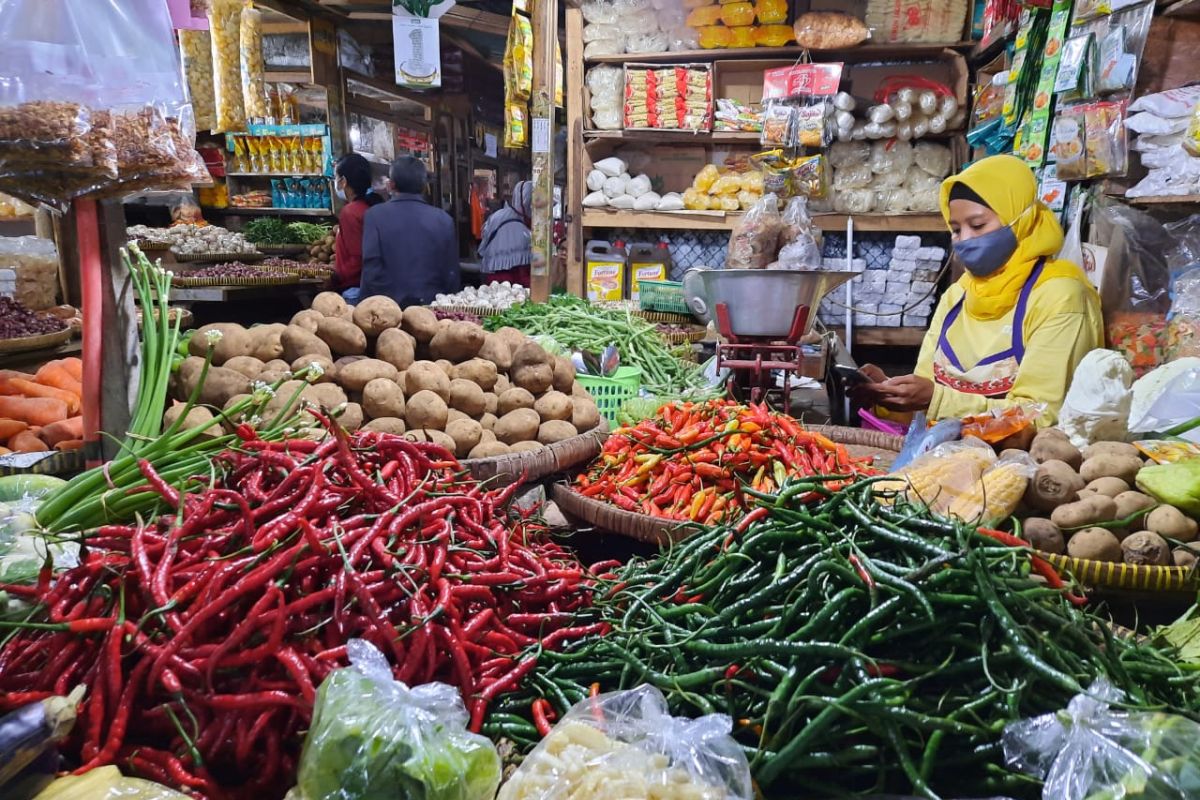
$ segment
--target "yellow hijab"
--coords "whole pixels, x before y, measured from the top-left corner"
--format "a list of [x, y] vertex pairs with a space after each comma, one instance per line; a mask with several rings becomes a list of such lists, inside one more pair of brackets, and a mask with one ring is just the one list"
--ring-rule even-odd
[[1011, 226], [1018, 242], [1017, 249], [1003, 267], [988, 276], [977, 277], [967, 271], [957, 282], [965, 291], [964, 306], [967, 313], [977, 319], [990, 320], [1002, 317], [1015, 306], [1022, 288], [1040, 257], [1048, 257], [1037, 284], [1054, 278], [1069, 277], [1078, 280], [1094, 293], [1094, 289], [1080, 267], [1069, 261], [1054, 259], [1064, 242], [1064, 233], [1054, 213], [1038, 199], [1036, 178], [1023, 160], [1009, 155], [996, 155], [977, 161], [961, 172], [944, 180], [940, 190], [940, 206], [944, 219], [950, 223], [949, 196], [953, 186], [960, 183], [970, 188], [996, 213], [1004, 224]]

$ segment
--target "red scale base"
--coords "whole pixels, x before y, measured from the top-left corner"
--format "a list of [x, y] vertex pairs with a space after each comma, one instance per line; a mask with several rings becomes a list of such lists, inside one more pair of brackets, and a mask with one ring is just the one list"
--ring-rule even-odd
[[783, 383], [780, 410], [788, 414], [791, 405], [792, 373], [801, 373], [803, 366], [803, 354], [800, 342], [809, 316], [809, 306], [797, 306], [789, 332], [785, 336], [752, 337], [738, 336], [732, 332], [728, 306], [724, 303], [716, 303], [715, 318], [718, 331], [726, 341], [718, 344], [716, 352], [716, 366], [718, 370], [725, 368], [732, 370], [726, 386], [732, 396], [743, 402], [761, 403], [777, 388], [773, 373], [777, 370], [783, 372]]

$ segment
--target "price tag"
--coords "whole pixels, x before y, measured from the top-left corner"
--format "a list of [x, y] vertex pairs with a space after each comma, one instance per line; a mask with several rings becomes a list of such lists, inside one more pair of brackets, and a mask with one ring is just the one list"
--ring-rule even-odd
[[532, 126], [531, 149], [533, 153], [549, 153], [551, 148], [551, 120], [548, 118], [534, 118], [532, 121]]

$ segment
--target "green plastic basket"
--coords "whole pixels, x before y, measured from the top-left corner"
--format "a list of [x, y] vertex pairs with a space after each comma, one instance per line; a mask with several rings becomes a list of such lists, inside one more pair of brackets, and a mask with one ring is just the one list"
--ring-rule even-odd
[[640, 367], [620, 366], [611, 377], [580, 374], [576, 374], [576, 379], [588, 392], [594, 400], [600, 413], [610, 423], [610, 427], [615, 427], [617, 423], [617, 416], [624, 402], [636, 396], [642, 381], [642, 371]]
[[638, 283], [639, 300], [640, 308], [644, 310], [691, 315], [685, 301], [683, 293], [682, 282], [672, 281], [663, 281], [643, 280]]

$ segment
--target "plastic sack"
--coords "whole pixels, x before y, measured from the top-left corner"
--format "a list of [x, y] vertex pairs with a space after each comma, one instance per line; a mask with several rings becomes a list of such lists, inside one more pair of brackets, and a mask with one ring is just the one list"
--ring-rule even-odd
[[866, 161], [847, 165], [834, 170], [833, 186], [835, 193], [840, 193], [850, 189], [864, 189], [872, 185], [874, 178], [874, 172]]
[[852, 47], [868, 39], [870, 35], [868, 28], [861, 20], [844, 13], [829, 11], [814, 11], [802, 14], [796, 20], [793, 27], [797, 44], [803, 47], [820, 50]]
[[1071, 383], [1059, 412], [1058, 425], [1078, 448], [1097, 441], [1123, 441], [1127, 438], [1131, 399], [1130, 388], [1134, 380], [1133, 369], [1123, 355], [1109, 350], [1093, 350], [1084, 357], [1076, 368]]
[[265, 83], [265, 64], [263, 54], [263, 21], [261, 12], [248, 6], [241, 10], [239, 24], [241, 79], [244, 109], [247, 117], [261, 119], [268, 116], [268, 104]]
[[828, 152], [828, 161], [835, 172], [845, 167], [866, 163], [870, 156], [871, 148], [867, 143], [859, 141], [844, 142], [840, 141], [832, 144]]
[[310, 727], [301, 752], [295, 796], [299, 800], [348, 800], [379, 796], [422, 798], [429, 800], [491, 800], [499, 784], [501, 772], [500, 758], [490, 740], [465, 730], [469, 718], [458, 690], [440, 682], [410, 688], [393, 679], [392, 671], [382, 653], [366, 641], [354, 639], [347, 644], [352, 667], [332, 671], [319, 688]]
[[208, 16], [212, 41], [212, 55], [214, 78], [214, 95], [216, 107], [216, 125], [213, 132], [240, 131], [245, 129], [246, 115], [241, 79], [241, 52], [240, 41], [242, 1], [238, 0], [210, 0]]
[[0, 296], [8, 295], [30, 309], [41, 310], [56, 305], [59, 282], [59, 261], [54, 241], [34, 236], [0, 237]]
[[89, 800], [188, 800], [189, 796], [155, 782], [139, 778], [122, 776], [117, 766], [105, 766], [93, 769], [82, 775], [68, 775], [56, 779], [35, 796], [33, 800], [78, 800], [83, 797]]
[[748, 764], [741, 747], [730, 737], [731, 719], [715, 714], [693, 720], [671, 716], [661, 692], [645, 684], [632, 690], [601, 695], [576, 704], [539, 744], [503, 786], [496, 800], [549, 800], [619, 798], [690, 798], [694, 800], [750, 800], [754, 795]]
[[834, 211], [839, 213], [856, 214], [863, 214], [872, 212], [875, 208], [876, 196], [875, 190], [867, 188], [868, 189], [850, 189], [834, 193], [833, 202]]
[[773, 194], [767, 194], [738, 221], [731, 232], [726, 265], [729, 269], [762, 269], [774, 260], [783, 223], [778, 210], [778, 198]]
[[877, 174], [889, 172], [896, 172], [905, 173], [914, 162], [915, 157], [913, 147], [910, 143], [896, 140], [874, 142], [872, 145], [869, 163], [872, 171]]
[[1182, 716], [1158, 712], [1132, 712], [1113, 709], [1125, 696], [1104, 678], [1097, 679], [1086, 692], [1071, 699], [1066, 710], [1007, 725], [1001, 738], [1007, 764], [1044, 781], [1043, 797], [1058, 800], [1093, 800], [1134, 797], [1144, 800], [1183, 800], [1200, 796], [1200, 763], [1195, 744], [1200, 734], [1200, 724]]
[[952, 155], [949, 147], [941, 144], [929, 142], [919, 142], [914, 145], [914, 161], [915, 165], [933, 177], [940, 180], [950, 174], [952, 162]]
[[[1132, 387], [1128, 416], [1128, 430], [1138, 433], [1163, 432], [1181, 424], [1200, 417], [1200, 358], [1190, 357], [1157, 368], [1135, 382]], [[1200, 441], [1200, 430], [1193, 429], [1182, 434], [1183, 438], [1193, 441]]]
[[211, 130], [216, 125], [216, 110], [214, 92], [214, 80], [212, 56], [211, 35], [208, 30], [179, 30], [179, 36], [182, 61], [197, 130]]
[[584, 0], [580, 7], [585, 21], [589, 23], [613, 23], [617, 21], [618, 11], [615, 3], [610, 0]]
[[883, 189], [878, 191], [875, 205], [876, 211], [888, 213], [900, 213], [910, 211], [913, 205], [913, 197], [909, 190], [901, 187]]

